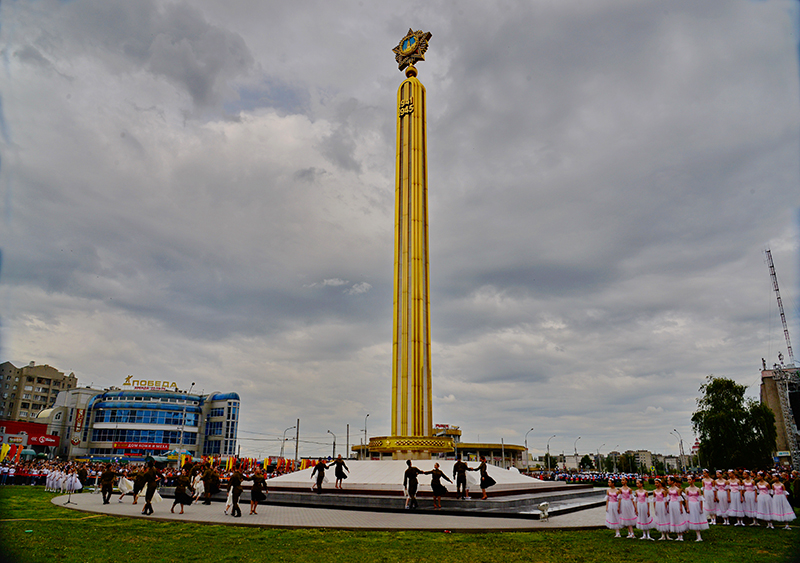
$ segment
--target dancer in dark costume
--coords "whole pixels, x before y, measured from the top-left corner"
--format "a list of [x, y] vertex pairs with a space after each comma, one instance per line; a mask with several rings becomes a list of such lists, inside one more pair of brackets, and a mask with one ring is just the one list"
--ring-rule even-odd
[[256, 468], [255, 473], [252, 477], [253, 485], [251, 491], [251, 505], [250, 514], [257, 514], [257, 509], [258, 503], [266, 500], [266, 494], [268, 494], [266, 480], [263, 475], [260, 468]]
[[190, 473], [190, 466], [188, 469], [185, 465], [182, 473], [177, 477], [174, 496], [174, 502], [171, 509], [171, 513], [174, 513], [174, 509], [177, 504], [180, 504], [180, 514], [184, 514], [184, 505], [191, 505], [193, 501], [192, 495], [186, 492], [188, 488], [192, 492]]
[[416, 499], [416, 495], [418, 487], [418, 475], [423, 474], [423, 471], [418, 468], [413, 466], [411, 461], [407, 459], [407, 468], [404, 474], [404, 481], [403, 485], [408, 495], [408, 499], [405, 508], [414, 509], [418, 508], [418, 504]]
[[342, 454], [339, 454], [336, 460], [331, 463], [335, 466], [335, 478], [336, 476], [335, 487], [337, 489], [342, 489], [342, 480], [347, 478], [347, 475], [345, 474], [345, 470], [349, 472], [349, 469], [342, 458]]
[[467, 491], [467, 483], [466, 472], [470, 469], [460, 456], [453, 466], [453, 476], [456, 481], [457, 494], [459, 499], [469, 498]]
[[316, 490], [317, 494], [321, 494], [324, 478], [324, 474], [328, 467], [324, 459], [320, 458], [318, 462], [314, 467], [312, 471], [311, 477], [313, 478], [316, 473], [316, 484], [317, 485], [312, 485], [312, 490], [316, 486]]
[[117, 476], [117, 474], [111, 469], [111, 464], [107, 464], [104, 471], [100, 477], [101, 491], [103, 502], [103, 504], [109, 504], [113, 489], [113, 484]]
[[148, 469], [144, 472], [144, 477], [146, 489], [145, 498], [145, 505], [142, 514], [147, 515], [153, 515], [152, 500], [157, 488], [157, 481], [161, 479], [161, 476], [159, 472], [155, 467], [154, 461], [151, 460], [148, 464]]
[[424, 472], [424, 474], [431, 474], [431, 486], [433, 493], [433, 503], [436, 510], [441, 509], [441, 497], [448, 492], [446, 487], [440, 483], [442, 478], [451, 483], [453, 482], [439, 469], [439, 463], [434, 463], [434, 469], [430, 471]]
[[478, 468], [471, 468], [470, 470], [480, 472], [480, 487], [482, 491], [482, 495], [481, 499], [486, 501], [487, 497], [486, 489], [496, 484], [496, 481], [492, 477], [488, 475], [487, 466], [486, 462], [485, 457], [481, 456], [480, 459], [480, 464]]

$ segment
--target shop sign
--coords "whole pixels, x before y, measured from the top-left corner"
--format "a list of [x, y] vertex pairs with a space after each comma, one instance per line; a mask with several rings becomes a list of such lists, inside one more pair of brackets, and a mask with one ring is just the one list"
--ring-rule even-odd
[[10, 436], [7, 440], [9, 444], [23, 444], [23, 437], [17, 436]]
[[133, 379], [132, 374], [126, 377], [122, 387], [131, 387], [135, 390], [164, 391], [177, 391], [177, 383], [173, 381], [163, 380]]
[[76, 433], [81, 431], [84, 420], [85, 414], [85, 409], [76, 409], [75, 417], [74, 430]]
[[149, 443], [127, 442], [113, 442], [113, 448], [118, 449], [133, 449], [156, 450], [169, 450], [169, 444], [157, 443]]
[[39, 445], [54, 446], [58, 446], [60, 442], [60, 437], [55, 435], [39, 435], [35, 436], [29, 436], [28, 441], [28, 445]]

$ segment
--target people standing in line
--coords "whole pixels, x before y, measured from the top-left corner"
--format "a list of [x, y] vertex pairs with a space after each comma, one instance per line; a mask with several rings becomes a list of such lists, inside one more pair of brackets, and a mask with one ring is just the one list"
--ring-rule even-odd
[[257, 507], [259, 502], [263, 502], [265, 500], [268, 493], [266, 480], [261, 472], [261, 468], [257, 467], [255, 473], [252, 477], [253, 484], [251, 490], [251, 501], [250, 514], [252, 515], [257, 514]]
[[311, 488], [313, 492], [316, 488], [316, 494], [321, 494], [324, 480], [325, 471], [328, 467], [324, 459], [320, 458], [317, 463], [314, 467], [311, 474], [311, 478], [313, 479], [316, 473], [316, 480], [315, 484]]
[[488, 498], [486, 490], [490, 487], [496, 484], [496, 482], [488, 473], [486, 460], [484, 456], [480, 456], [480, 465], [476, 468], [469, 468], [473, 471], [479, 471], [480, 475], [480, 486], [482, 493], [481, 499], [485, 500]]
[[624, 476], [621, 480], [622, 487], [619, 490], [619, 515], [621, 525], [628, 528], [628, 534], [627, 538], [630, 539], [636, 538], [633, 530], [638, 518], [637, 509], [633, 496], [633, 491], [628, 485], [627, 480]]
[[787, 498], [787, 490], [783, 479], [779, 474], [773, 484], [773, 520], [777, 522], [785, 522], [784, 529], [791, 530], [789, 522], [797, 517]]
[[434, 468], [430, 471], [424, 472], [424, 474], [431, 474], [431, 486], [433, 497], [433, 504], [435, 510], [441, 509], [441, 497], [447, 493], [447, 489], [441, 482], [442, 478], [451, 483], [453, 482], [440, 470], [438, 463], [434, 463]]
[[702, 474], [702, 481], [703, 507], [705, 516], [709, 524], [716, 524], [717, 514], [717, 504], [715, 500], [716, 485], [714, 480], [710, 475], [708, 469], [703, 469]]
[[728, 488], [730, 492], [730, 505], [727, 513], [730, 518], [738, 519], [734, 526], [745, 526], [743, 519], [745, 515], [744, 508], [744, 497], [743, 499], [744, 488], [743, 484], [738, 474], [733, 469], [728, 472], [729, 477], [728, 482]]
[[418, 476], [424, 472], [411, 464], [411, 460], [406, 460], [407, 468], [404, 473], [404, 479], [403, 486], [408, 496], [406, 504], [406, 509], [414, 509], [418, 508], [418, 505], [416, 497], [418, 486]]
[[155, 468], [155, 464], [152, 460], [147, 463], [147, 469], [144, 473], [144, 478], [146, 490], [145, 495], [145, 505], [142, 514], [147, 515], [153, 515], [152, 501], [156, 491], [157, 483], [161, 478], [160, 472]]
[[467, 481], [466, 473], [469, 469], [469, 468], [460, 455], [458, 459], [453, 466], [453, 477], [455, 480], [458, 498], [463, 499], [468, 498]]
[[171, 513], [174, 513], [174, 509], [177, 504], [180, 504], [180, 514], [184, 514], [184, 505], [192, 505], [193, 497], [187, 491], [187, 489], [191, 490], [190, 468], [185, 467], [179, 476], [175, 480], [174, 502], [171, 508]]
[[752, 475], [749, 471], [745, 470], [743, 484], [744, 489], [743, 502], [744, 515], [752, 519], [751, 526], [758, 526], [757, 519], [757, 509], [756, 484], [752, 477]]
[[105, 469], [100, 476], [101, 492], [103, 504], [109, 504], [113, 491], [113, 485], [117, 475], [112, 469], [111, 463], [105, 465]]
[[695, 485], [695, 479], [693, 475], [688, 475], [688, 481], [689, 485], [685, 491], [686, 498], [685, 505], [687, 517], [687, 528], [696, 531], [696, 542], [702, 542], [701, 531], [709, 528], [707, 517], [703, 507], [704, 499], [704, 492]]
[[349, 472], [349, 469], [345, 463], [340, 453], [337, 458], [331, 463], [336, 466], [334, 471], [336, 480], [335, 481], [335, 489], [342, 489], [342, 481], [348, 477], [345, 471]]
[[715, 494], [714, 498], [716, 506], [715, 524], [718, 517], [723, 519], [722, 525], [730, 525], [729, 519], [730, 497], [730, 492], [727, 479], [723, 471], [717, 469], [716, 474], [716, 478], [714, 482], [715, 490]]
[[655, 524], [650, 509], [649, 496], [643, 485], [643, 481], [638, 478], [636, 482], [637, 488], [635, 491], [635, 495], [637, 514], [636, 528], [644, 532], [640, 539], [654, 540], [650, 535], [650, 530], [654, 528]]
[[765, 480], [765, 476], [763, 472], [759, 472], [757, 477], [756, 488], [757, 492], [756, 507], [756, 518], [765, 522], [768, 529], [774, 529], [772, 522], [773, 517], [772, 512], [772, 489], [769, 483]]
[[687, 528], [687, 519], [684, 508], [682, 487], [680, 481], [670, 476], [667, 481], [669, 486], [667, 491], [669, 499], [668, 506], [668, 510], [670, 521], [670, 531], [677, 534], [676, 541], [683, 541], [683, 534]]
[[621, 537], [620, 532], [622, 525], [620, 521], [620, 516], [619, 499], [620, 495], [618, 489], [616, 489], [613, 479], [608, 479], [608, 488], [606, 494], [606, 515], [605, 520], [607, 528], [615, 530], [615, 538]]
[[655, 480], [655, 488], [653, 494], [654, 519], [656, 527], [661, 534], [659, 541], [670, 539], [668, 536], [670, 529], [670, 523], [667, 506], [668, 502], [668, 497], [667, 490], [665, 489], [661, 480], [657, 478]]

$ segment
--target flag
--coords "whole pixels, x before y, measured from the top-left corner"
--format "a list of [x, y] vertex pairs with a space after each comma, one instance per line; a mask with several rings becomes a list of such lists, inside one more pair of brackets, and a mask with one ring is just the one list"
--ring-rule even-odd
[[9, 452], [11, 448], [8, 444], [4, 443], [0, 447], [0, 462], [1, 462], [5, 459]]

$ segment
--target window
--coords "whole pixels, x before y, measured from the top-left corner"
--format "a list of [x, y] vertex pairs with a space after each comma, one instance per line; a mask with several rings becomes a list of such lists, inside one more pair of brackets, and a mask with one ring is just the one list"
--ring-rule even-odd
[[26, 402], [22, 402], [20, 405], [20, 408], [24, 408], [26, 409], [30, 407], [30, 403]]
[[25, 391], [32, 391], [33, 389], [33, 387], [29, 385], [25, 385], [24, 388]]
[[21, 411], [19, 415], [22, 418], [26, 418], [28, 417], [28, 413], [25, 411]]
[[29, 393], [23, 393], [22, 398], [25, 399], [31, 399], [31, 394]]

